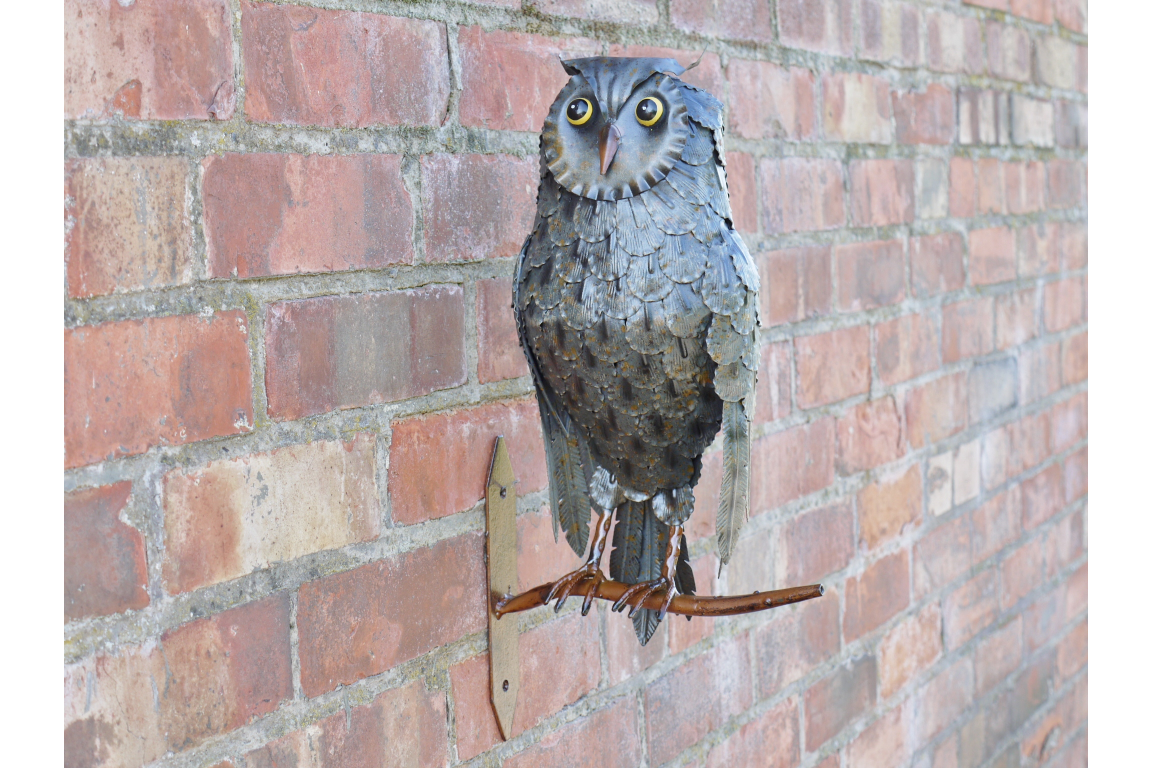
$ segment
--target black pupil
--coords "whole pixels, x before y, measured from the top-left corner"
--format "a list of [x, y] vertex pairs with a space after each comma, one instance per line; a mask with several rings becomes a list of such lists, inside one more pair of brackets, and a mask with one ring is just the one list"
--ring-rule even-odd
[[567, 115], [571, 120], [576, 121], [582, 120], [587, 114], [590, 108], [588, 102], [582, 99], [571, 102], [567, 109]]
[[640, 119], [644, 121], [649, 121], [655, 118], [657, 111], [657, 106], [653, 99], [647, 98], [642, 101], [638, 106], [637, 110], [637, 114]]

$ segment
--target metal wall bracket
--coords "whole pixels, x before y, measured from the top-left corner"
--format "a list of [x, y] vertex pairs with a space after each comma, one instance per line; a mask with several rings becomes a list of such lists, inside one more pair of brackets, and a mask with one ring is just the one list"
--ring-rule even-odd
[[491, 699], [501, 733], [506, 741], [511, 737], [519, 686], [519, 645], [518, 618], [514, 615], [501, 619], [496, 612], [496, 601], [514, 594], [518, 581], [515, 479], [504, 437], [497, 438], [488, 481], [486, 497], [487, 532], [486, 536], [489, 589], [489, 647], [491, 682]]

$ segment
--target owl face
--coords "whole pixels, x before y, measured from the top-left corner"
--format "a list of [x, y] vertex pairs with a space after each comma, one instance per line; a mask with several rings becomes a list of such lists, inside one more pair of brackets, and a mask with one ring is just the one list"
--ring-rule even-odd
[[559, 184], [571, 192], [590, 199], [615, 200], [640, 194], [664, 179], [679, 157], [690, 134], [686, 106], [680, 91], [680, 80], [665, 73], [679, 74], [685, 70], [673, 59], [596, 57], [562, 62], [572, 77], [554, 102], [545, 121], [542, 136], [543, 159]]

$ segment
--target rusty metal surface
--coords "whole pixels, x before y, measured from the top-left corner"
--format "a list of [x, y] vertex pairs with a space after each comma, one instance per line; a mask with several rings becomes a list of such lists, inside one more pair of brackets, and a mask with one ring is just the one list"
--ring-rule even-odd
[[519, 687], [519, 641], [518, 624], [515, 619], [501, 621], [494, 608], [498, 600], [512, 594], [516, 587], [518, 578], [517, 567], [516, 497], [514, 476], [505, 440], [502, 436], [497, 438], [492, 460], [486, 495], [487, 537], [487, 563], [489, 587], [489, 651], [491, 678], [491, 699], [502, 735], [507, 740], [511, 735]]

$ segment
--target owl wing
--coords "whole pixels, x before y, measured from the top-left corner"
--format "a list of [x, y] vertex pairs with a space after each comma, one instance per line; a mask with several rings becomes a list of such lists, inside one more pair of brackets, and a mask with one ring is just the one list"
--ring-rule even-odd
[[526, 335], [525, 306], [521, 290], [527, 256], [535, 232], [526, 239], [518, 260], [516, 276], [513, 285], [513, 308], [520, 343], [526, 357], [535, 387], [536, 398], [540, 412], [546, 457], [550, 477], [549, 495], [555, 539], [562, 527], [568, 544], [581, 557], [587, 545], [590, 510], [589, 484], [587, 471], [591, 466], [587, 447], [555, 393], [544, 378]]

